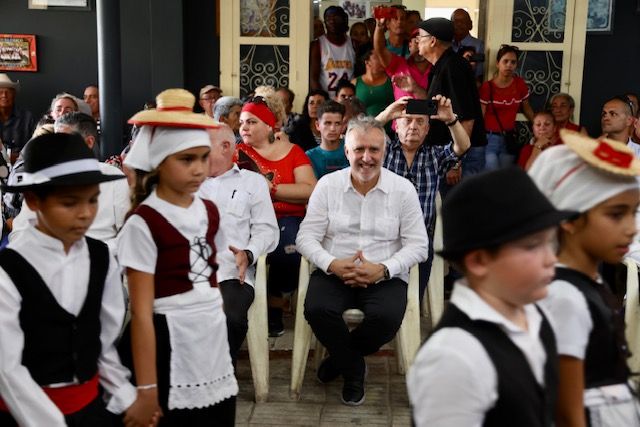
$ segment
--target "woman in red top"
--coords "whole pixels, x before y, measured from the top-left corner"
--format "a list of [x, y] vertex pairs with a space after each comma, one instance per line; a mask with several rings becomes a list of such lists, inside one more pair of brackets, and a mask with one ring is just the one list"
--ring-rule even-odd
[[316, 179], [308, 157], [299, 146], [290, 142], [286, 134], [279, 130], [285, 118], [284, 107], [272, 88], [256, 88], [256, 94], [262, 94], [251, 99], [244, 105], [240, 117], [240, 132], [243, 142], [237, 146], [237, 163], [239, 167], [252, 170], [263, 175], [269, 186], [277, 219], [281, 232], [279, 244], [275, 251], [270, 254], [267, 261], [270, 265], [268, 278], [269, 306], [269, 332], [271, 336], [281, 336], [284, 331], [282, 319], [283, 292], [291, 292], [297, 287], [300, 256], [295, 250], [295, 240], [298, 228], [305, 214], [305, 206], [316, 183]]
[[556, 127], [556, 136], [559, 136], [559, 130], [563, 128], [580, 132], [587, 136], [587, 132], [585, 127], [574, 123], [571, 120], [574, 112], [575, 102], [573, 98], [568, 93], [557, 93], [551, 97], [549, 105], [555, 121]]
[[525, 81], [515, 74], [518, 61], [517, 55], [519, 51], [515, 46], [502, 45], [497, 54], [497, 72], [493, 79], [483, 83], [479, 91], [481, 105], [484, 117], [488, 143], [485, 152], [485, 169], [490, 170], [513, 165], [517, 154], [505, 144], [505, 133], [515, 130], [516, 115], [521, 110], [530, 122], [533, 118], [533, 111], [529, 103], [529, 90]]

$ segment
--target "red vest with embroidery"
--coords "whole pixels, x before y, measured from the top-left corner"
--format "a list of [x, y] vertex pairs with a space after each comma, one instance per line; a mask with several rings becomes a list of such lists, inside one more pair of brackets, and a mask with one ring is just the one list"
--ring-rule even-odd
[[139, 205], [133, 213], [139, 216], [147, 223], [157, 248], [157, 257], [155, 273], [155, 297], [160, 298], [187, 292], [193, 288], [193, 284], [189, 276], [191, 269], [190, 250], [198, 250], [207, 261], [212, 270], [209, 279], [210, 287], [217, 287], [216, 272], [218, 266], [215, 261], [216, 253], [214, 238], [219, 226], [219, 214], [215, 205], [210, 200], [203, 200], [206, 208], [208, 219], [208, 226], [205, 238], [206, 242], [190, 242], [156, 210], [146, 205]]

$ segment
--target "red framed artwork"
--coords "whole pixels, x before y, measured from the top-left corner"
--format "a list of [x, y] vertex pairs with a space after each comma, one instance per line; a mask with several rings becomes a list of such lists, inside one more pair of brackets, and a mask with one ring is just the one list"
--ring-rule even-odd
[[0, 34], [0, 71], [24, 71], [33, 72], [37, 71], [36, 39], [36, 35], [12, 34]]

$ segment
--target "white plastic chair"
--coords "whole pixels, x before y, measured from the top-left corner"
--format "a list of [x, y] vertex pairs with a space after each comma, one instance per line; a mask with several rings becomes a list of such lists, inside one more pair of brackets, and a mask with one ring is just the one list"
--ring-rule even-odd
[[625, 311], [625, 320], [626, 328], [625, 332], [628, 345], [632, 354], [628, 361], [628, 366], [632, 372], [639, 372], [640, 368], [640, 305], [639, 294], [638, 265], [632, 258], [625, 258], [624, 262], [627, 267], [626, 292]]
[[[312, 269], [308, 261], [302, 256], [300, 267], [298, 291], [295, 319], [292, 363], [291, 396], [295, 399], [299, 399], [307, 362], [310, 345], [313, 334], [310, 326], [304, 316], [304, 302], [306, 297], [310, 275]], [[411, 268], [407, 296], [407, 306], [401, 326], [396, 336], [396, 355], [400, 372], [404, 374], [412, 363], [420, 345], [419, 281], [418, 266]], [[318, 341], [315, 356], [316, 369], [321, 361], [324, 349]]]
[[268, 332], [267, 309], [267, 276], [266, 255], [262, 255], [258, 258], [254, 288], [254, 300], [248, 312], [248, 321], [247, 342], [252, 373], [256, 402], [263, 402], [267, 401], [269, 390], [269, 347]]
[[423, 299], [423, 311], [425, 315], [429, 313], [432, 327], [435, 327], [443, 313], [444, 309], [444, 290], [445, 262], [443, 258], [435, 253], [443, 248], [443, 237], [441, 213], [441, 207], [442, 203], [439, 191], [436, 195], [436, 219], [433, 244], [434, 254], [430, 275], [427, 287], [427, 294]]

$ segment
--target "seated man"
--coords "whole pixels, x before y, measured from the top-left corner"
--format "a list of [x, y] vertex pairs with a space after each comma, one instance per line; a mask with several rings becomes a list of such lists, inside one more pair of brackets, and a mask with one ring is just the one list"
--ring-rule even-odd
[[260, 255], [273, 251], [277, 246], [280, 234], [266, 180], [260, 175], [245, 169], [239, 169], [232, 160], [235, 149], [235, 139], [233, 131], [225, 124], [219, 128], [208, 130], [211, 139], [210, 166], [210, 177], [200, 186], [199, 195], [214, 202], [218, 208], [220, 215], [220, 224], [215, 239], [218, 266], [217, 275], [218, 286], [222, 294], [227, 321], [228, 337], [231, 356], [234, 361], [247, 333], [248, 325], [247, 313], [254, 299], [255, 264]]
[[305, 152], [311, 161], [315, 175], [318, 179], [327, 174], [344, 168], [349, 165], [344, 152], [344, 143], [341, 137], [341, 134], [345, 112], [345, 106], [333, 100], [327, 100], [318, 107], [316, 126], [320, 133], [321, 139], [320, 145]]
[[[317, 184], [310, 198], [306, 216], [300, 227], [296, 241], [298, 251], [319, 268], [311, 275], [305, 305], [305, 316], [319, 341], [327, 348], [329, 355], [318, 368], [318, 379], [324, 383], [343, 375], [342, 402], [347, 405], [361, 405], [364, 401], [365, 355], [374, 353], [385, 343], [393, 339], [401, 324], [407, 303], [407, 287], [409, 271], [412, 266], [426, 260], [428, 253], [428, 239], [416, 190], [408, 180], [382, 168], [385, 149], [385, 131], [380, 123], [369, 117], [352, 119], [346, 133], [345, 150], [351, 167], [324, 176]], [[348, 308], [359, 308], [365, 315], [364, 321], [351, 332], [341, 317]]]

